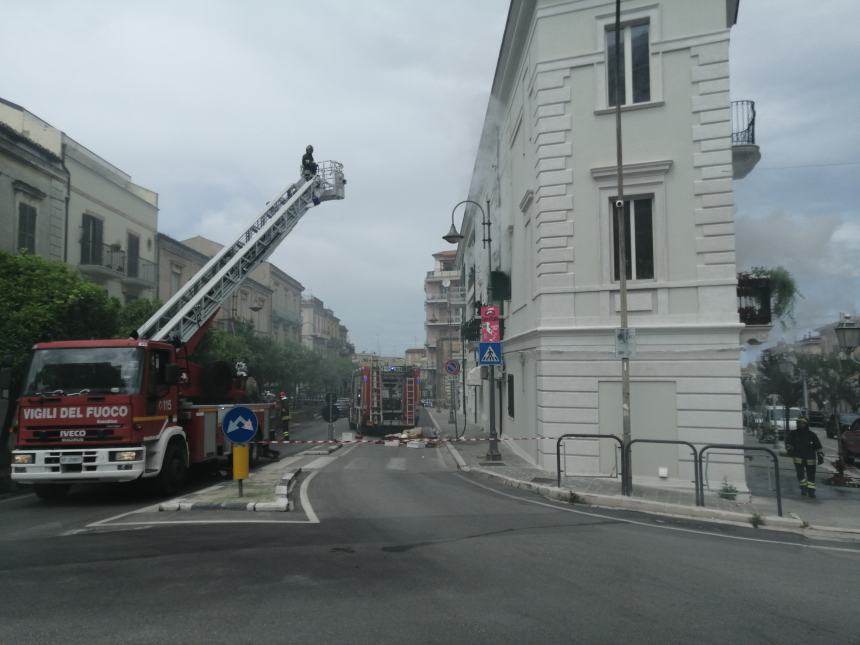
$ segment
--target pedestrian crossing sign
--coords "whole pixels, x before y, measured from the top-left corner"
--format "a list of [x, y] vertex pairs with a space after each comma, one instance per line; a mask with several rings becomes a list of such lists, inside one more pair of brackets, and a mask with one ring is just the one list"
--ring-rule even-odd
[[502, 347], [500, 342], [482, 342], [479, 344], [478, 361], [479, 365], [491, 365], [496, 366], [502, 364]]

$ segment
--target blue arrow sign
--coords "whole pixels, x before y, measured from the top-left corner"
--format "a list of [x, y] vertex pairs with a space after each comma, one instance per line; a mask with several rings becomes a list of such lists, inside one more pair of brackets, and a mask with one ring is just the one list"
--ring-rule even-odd
[[502, 364], [502, 346], [501, 342], [481, 342], [479, 345], [478, 358], [479, 365], [490, 365], [497, 366]]
[[226, 438], [233, 443], [242, 444], [247, 443], [253, 439], [257, 432], [258, 428], [258, 420], [256, 414], [249, 408], [242, 406], [234, 406], [222, 416], [222, 430]]

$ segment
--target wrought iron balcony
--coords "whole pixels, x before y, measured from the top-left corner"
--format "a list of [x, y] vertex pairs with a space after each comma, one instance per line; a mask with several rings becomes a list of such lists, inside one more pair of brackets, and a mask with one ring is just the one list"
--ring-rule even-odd
[[731, 102], [732, 140], [733, 174], [734, 179], [740, 179], [746, 176], [755, 166], [761, 158], [759, 147], [756, 143], [755, 135], [756, 119], [755, 101], [743, 100]]
[[744, 342], [751, 344], [758, 344], [766, 340], [772, 326], [771, 295], [771, 287], [769, 278], [752, 276], [748, 273], [738, 273], [738, 279], [737, 294], [739, 319], [746, 327], [742, 335]]

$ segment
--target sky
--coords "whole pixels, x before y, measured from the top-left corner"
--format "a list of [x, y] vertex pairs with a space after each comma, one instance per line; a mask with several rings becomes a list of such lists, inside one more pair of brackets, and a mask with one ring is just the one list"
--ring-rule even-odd
[[[0, 95], [38, 115], [132, 176], [135, 182], [159, 193], [159, 230], [179, 240], [199, 234], [225, 244], [233, 240], [271, 199], [296, 179], [304, 146], [313, 143], [317, 160], [333, 159], [344, 163], [348, 198], [312, 209], [270, 259], [340, 316], [358, 350], [395, 354], [424, 342], [423, 277], [432, 267], [432, 252], [450, 248], [440, 238], [449, 228], [451, 207], [466, 197], [507, 13], [506, 0], [397, 0], [356, 2], [349, 0], [156, 1], [2, 0], [6, 25], [39, 25], [36, 48], [31, 29], [6, 29], [0, 43]], [[843, 0], [742, 0], [738, 25], [733, 29], [731, 56], [732, 99], [755, 99], [761, 162], [748, 177], [735, 183], [738, 268], [783, 265], [795, 276], [803, 296], [797, 307], [797, 325], [773, 334], [791, 336], [832, 320], [840, 311], [856, 311], [860, 302], [860, 207], [855, 193], [860, 169], [860, 38], [860, 3]]]

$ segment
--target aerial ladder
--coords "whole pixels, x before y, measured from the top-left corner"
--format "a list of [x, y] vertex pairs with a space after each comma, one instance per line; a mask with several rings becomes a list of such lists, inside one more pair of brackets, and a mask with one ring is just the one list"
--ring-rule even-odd
[[186, 355], [191, 353], [220, 307], [233, 293], [251, 272], [265, 261], [311, 207], [324, 201], [344, 199], [346, 181], [341, 162], [323, 161], [318, 164], [318, 174], [291, 186], [281, 193], [253, 223], [230, 245], [224, 247], [190, 280], [135, 332], [139, 339], [168, 341], [183, 347]]

